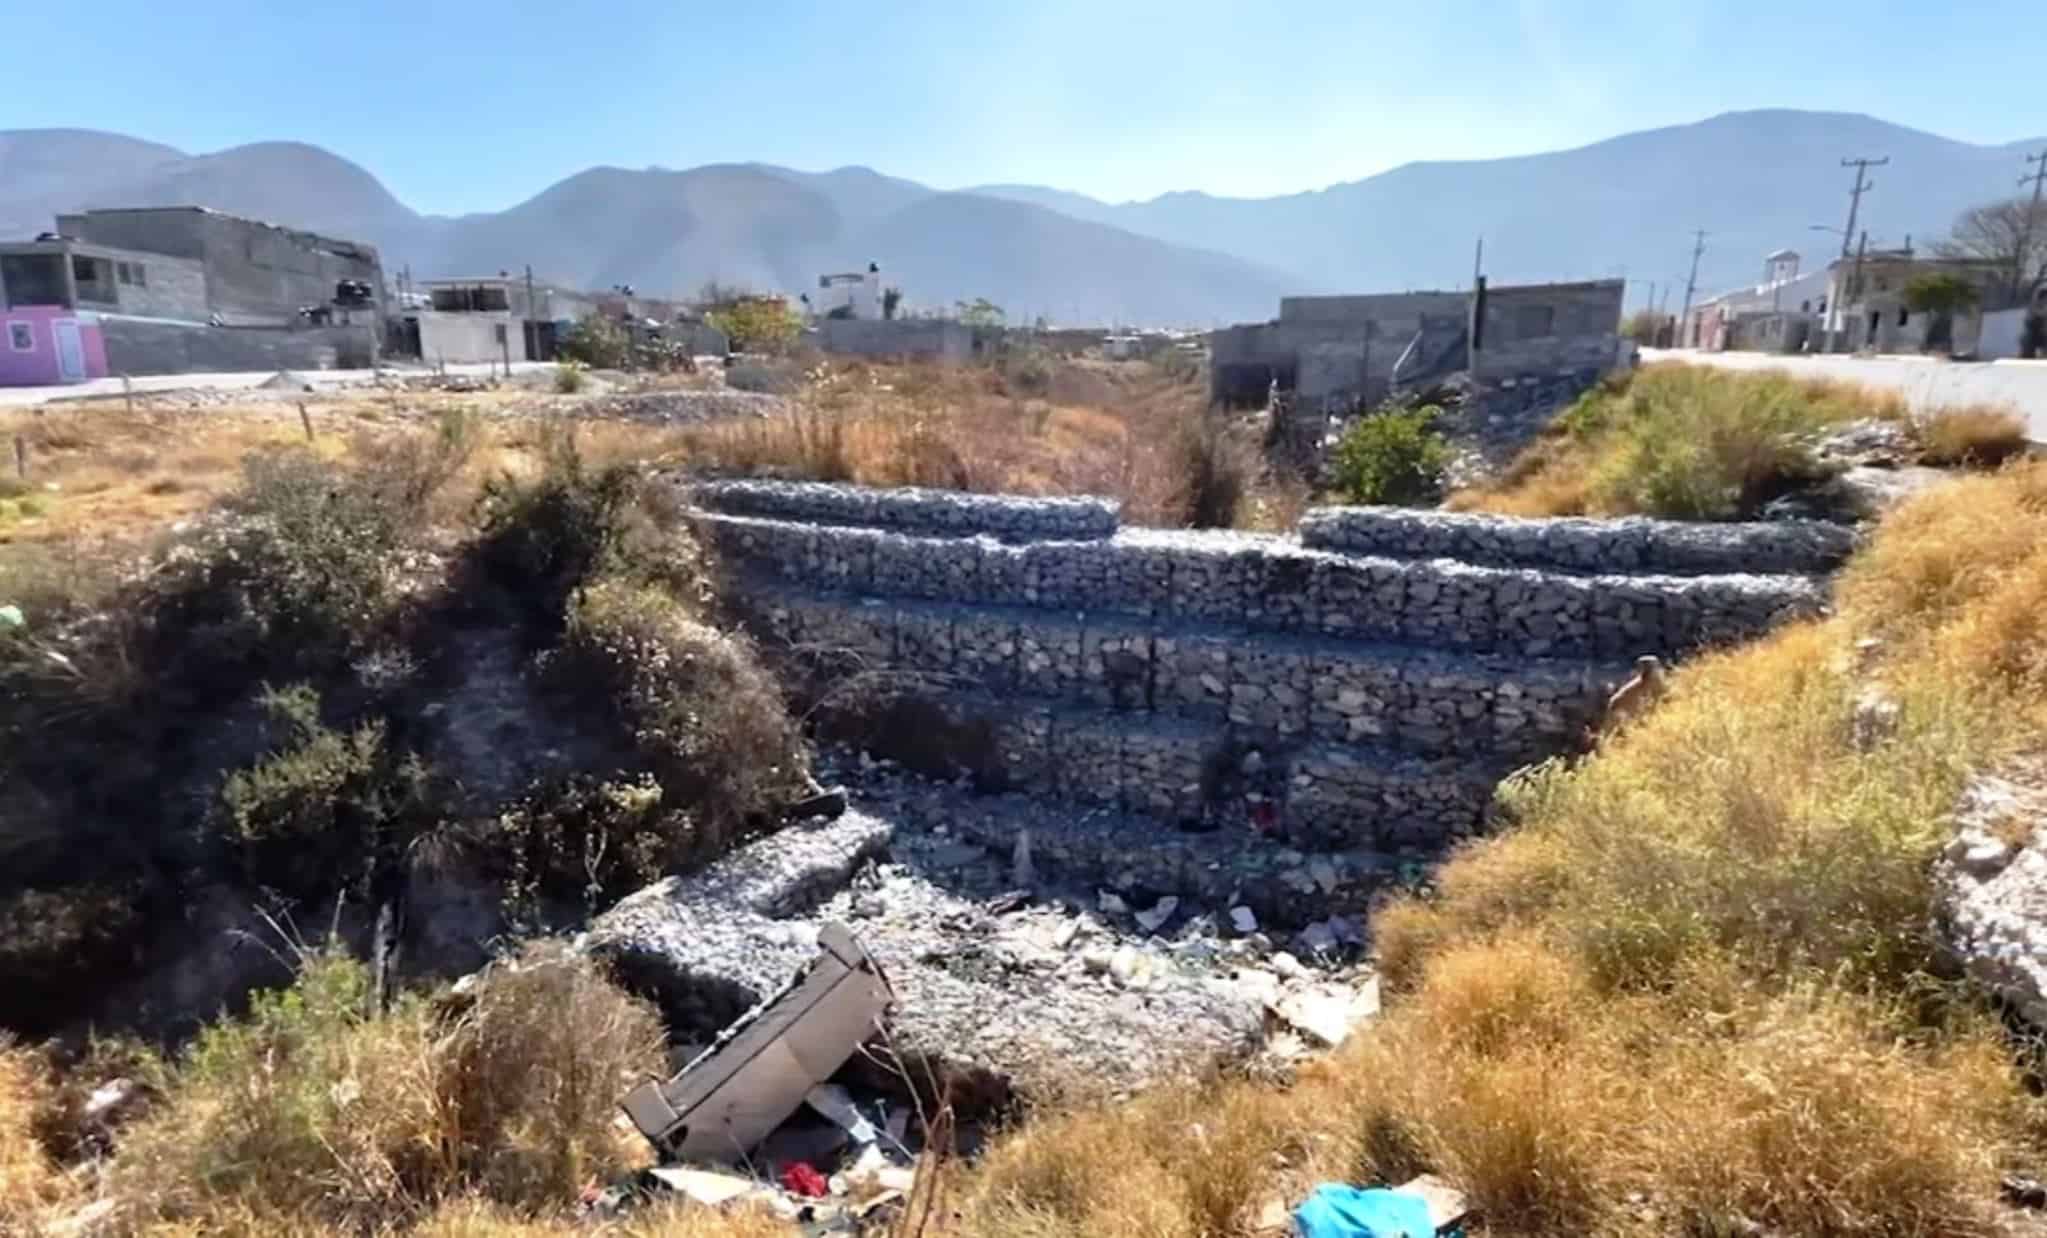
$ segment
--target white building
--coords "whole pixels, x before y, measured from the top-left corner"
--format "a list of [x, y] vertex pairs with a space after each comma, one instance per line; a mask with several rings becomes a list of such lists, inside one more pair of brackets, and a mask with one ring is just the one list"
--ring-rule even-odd
[[1826, 268], [1800, 273], [1801, 255], [1787, 247], [1765, 256], [1762, 280], [1758, 284], [1740, 287], [1694, 303], [1680, 329], [1679, 346], [1708, 350], [1747, 349], [1770, 351], [1797, 351], [1827, 312], [1830, 274]]
[[883, 299], [878, 264], [870, 263], [866, 271], [820, 275], [817, 289], [807, 298], [811, 313], [818, 318], [881, 320]]

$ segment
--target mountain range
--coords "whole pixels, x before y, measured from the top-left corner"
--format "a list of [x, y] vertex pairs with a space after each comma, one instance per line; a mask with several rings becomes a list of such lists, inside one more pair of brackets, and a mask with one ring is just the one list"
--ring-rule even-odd
[[1061, 189], [1005, 184], [948, 192], [855, 166], [814, 174], [763, 164], [716, 164], [681, 170], [591, 167], [506, 210], [451, 217], [415, 213], [361, 166], [313, 145], [268, 141], [200, 155], [117, 133], [63, 129], [0, 131], [0, 238], [48, 230], [55, 212], [90, 206], [196, 204], [378, 245], [389, 271], [409, 266], [415, 278], [533, 268], [538, 277], [595, 289], [627, 282], [644, 292], [690, 293], [707, 280], [796, 293], [822, 273], [878, 263], [914, 307], [987, 296], [1017, 319], [1198, 326], [1271, 317], [1285, 293], [1464, 287], [1481, 237], [1487, 275], [1499, 282], [1616, 276], [1668, 287], [1686, 280], [1696, 229], [1706, 230], [1697, 283], [1701, 294], [1758, 278], [1764, 253], [1790, 245], [1816, 264], [1838, 253], [1851, 180], [1843, 156], [1887, 157], [1859, 217], [1875, 245], [1938, 237], [1967, 206], [2012, 195], [2024, 155], [2047, 140], [1977, 146], [1857, 114], [1773, 110], [1730, 113], [1692, 124], [1629, 133], [1575, 149], [1501, 159], [1416, 163], [1312, 192], [1251, 199], [1179, 191], [1141, 202], [1109, 203]]

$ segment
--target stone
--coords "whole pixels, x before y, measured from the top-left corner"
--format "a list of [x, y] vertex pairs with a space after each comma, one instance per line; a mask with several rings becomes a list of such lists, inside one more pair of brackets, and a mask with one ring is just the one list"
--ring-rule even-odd
[[1124, 946], [1115, 951], [1110, 958], [1108, 970], [1111, 977], [1115, 982], [1126, 989], [1141, 990], [1150, 987], [1155, 972], [1148, 956], [1129, 946]]
[[1965, 787], [1956, 809], [1954, 834], [1934, 863], [1935, 923], [1941, 945], [1971, 979], [2037, 1028], [2047, 1028], [2047, 852], [2039, 826], [2047, 817], [2047, 791], [2031, 783], [2041, 773], [2035, 769], [2024, 783], [1998, 776], [1980, 775]]
[[1284, 979], [1293, 980], [1301, 979], [1307, 975], [1307, 969], [1292, 953], [1281, 951], [1273, 954], [1267, 962], [1273, 971]]
[[1136, 921], [1146, 932], [1156, 932], [1172, 917], [1179, 905], [1179, 898], [1169, 895], [1161, 898], [1150, 910], [1137, 913]]
[[1232, 926], [1240, 934], [1248, 934], [1256, 932], [1258, 928], [1258, 921], [1254, 912], [1247, 906], [1240, 905], [1230, 908], [1229, 913]]
[[1110, 971], [1114, 956], [1112, 951], [1105, 949], [1089, 949], [1080, 956], [1084, 969], [1091, 974], [1105, 974]]
[[1308, 872], [1315, 885], [1325, 895], [1334, 894], [1340, 883], [1340, 878], [1336, 867], [1327, 857], [1317, 856], [1308, 864]]
[[1109, 915], [1121, 915], [1126, 913], [1128, 909], [1127, 905], [1123, 898], [1113, 891], [1105, 890], [1098, 892], [1097, 907], [1102, 914]]
[[1871, 686], [1865, 688], [1855, 699], [1851, 721], [1851, 743], [1858, 752], [1870, 752], [1897, 733], [1901, 717], [1901, 705], [1879, 687]]
[[1312, 956], [1325, 956], [1334, 954], [1339, 948], [1340, 944], [1333, 930], [1324, 922], [1314, 922], [1305, 927], [1297, 938], [1302, 951]]

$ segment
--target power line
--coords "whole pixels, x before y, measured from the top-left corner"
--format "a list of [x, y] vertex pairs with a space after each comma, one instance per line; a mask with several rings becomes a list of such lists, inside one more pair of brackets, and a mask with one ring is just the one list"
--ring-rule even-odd
[[1856, 168], [1856, 179], [1851, 194], [1851, 204], [1843, 234], [1843, 242], [1840, 256], [1843, 260], [1849, 257], [1851, 241], [1855, 232], [1861, 196], [1875, 185], [1866, 179], [1867, 169], [1873, 166], [1886, 166], [1890, 160], [1886, 157], [1874, 159], [1865, 158], [1841, 159], [1841, 166]]
[[1700, 229], [1695, 232], [1695, 244], [1681, 312], [1678, 321], [1683, 324], [1689, 317], [1689, 312], [1696, 286], [1696, 279], [1699, 261], [1704, 249], [1704, 240], [1707, 235], [1706, 230]]
[[2037, 154], [2025, 156], [2025, 161], [2036, 166], [2036, 170], [2021, 178], [2018, 183], [2023, 188], [2030, 180], [2033, 190], [2030, 206], [2022, 214], [2019, 237], [2014, 260], [2014, 296], [2021, 294], [2025, 276], [2025, 267], [2031, 244], [2033, 223], [2041, 208], [2043, 182], [2047, 182], [2047, 149]]

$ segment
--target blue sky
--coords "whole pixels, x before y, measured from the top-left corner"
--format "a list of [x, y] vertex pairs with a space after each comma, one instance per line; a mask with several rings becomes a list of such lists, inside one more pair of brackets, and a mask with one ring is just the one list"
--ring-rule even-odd
[[14, 3], [0, 27], [0, 127], [78, 126], [118, 130], [197, 152], [276, 137], [312, 141], [367, 166], [414, 209], [446, 213], [503, 208], [590, 164], [681, 166], [752, 159], [814, 170], [857, 163], [946, 188], [1001, 181], [1048, 184], [1118, 201], [1182, 188], [1255, 196], [1321, 187], [1422, 158], [1479, 158], [1540, 151], [1734, 109], [1773, 106], [1860, 111], [1967, 141], [2008, 142], [2047, 130], [2038, 84], [2047, 64], [2047, 27], [2035, 0], [1841, 4], [1408, 0], [1392, 5], [1355, 0], [1064, 0], [843, 3], [554, 2], [164, 3], [160, 0], [98, 0], [90, 6]]

